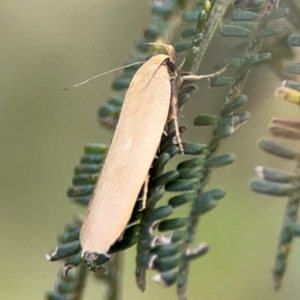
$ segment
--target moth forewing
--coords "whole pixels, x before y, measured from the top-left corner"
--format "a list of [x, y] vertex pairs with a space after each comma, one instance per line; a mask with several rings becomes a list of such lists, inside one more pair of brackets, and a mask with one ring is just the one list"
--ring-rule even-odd
[[111, 245], [119, 238], [126, 227], [141, 188], [147, 176], [161, 139], [169, 113], [171, 97], [170, 70], [165, 62], [170, 60], [170, 56], [161, 54], [151, 58], [139, 69], [133, 78], [126, 95], [116, 130], [99, 179], [96, 186], [83, 223], [80, 235], [83, 256], [89, 253], [96, 253], [103, 254], [107, 253]]

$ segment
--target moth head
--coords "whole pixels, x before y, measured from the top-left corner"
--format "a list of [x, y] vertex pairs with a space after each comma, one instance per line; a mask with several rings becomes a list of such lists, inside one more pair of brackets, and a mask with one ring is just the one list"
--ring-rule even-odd
[[149, 43], [149, 45], [157, 46], [159, 47], [163, 47], [167, 53], [170, 58], [170, 61], [174, 63], [176, 66], [177, 62], [176, 52], [173, 46], [171, 45], [169, 45], [161, 43]]

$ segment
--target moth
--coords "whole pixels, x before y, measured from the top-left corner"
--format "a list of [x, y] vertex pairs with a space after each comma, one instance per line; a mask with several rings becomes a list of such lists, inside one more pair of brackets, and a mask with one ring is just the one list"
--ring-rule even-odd
[[177, 121], [177, 91], [176, 56], [174, 48], [169, 45], [163, 45], [169, 55], [161, 54], [155, 55], [142, 65], [135, 74], [127, 91], [118, 122], [100, 177], [97, 183], [80, 232], [80, 240], [84, 259], [88, 267], [94, 269], [96, 264], [97, 271], [102, 272], [100, 265], [110, 259], [108, 252], [110, 247], [122, 234], [130, 218], [140, 191], [148, 176], [148, 173], [156, 153], [167, 122], [173, 120], [175, 121], [176, 134], [181, 152], [183, 152]]
[[[172, 45], [156, 44], [164, 47], [167, 53], [155, 55], [142, 65], [135, 74], [127, 91], [118, 122], [106, 159], [85, 216], [80, 233], [80, 241], [82, 248], [83, 259], [88, 268], [98, 273], [105, 273], [106, 269], [102, 265], [110, 259], [111, 255], [109, 251], [110, 247], [119, 239], [126, 227], [143, 184], [147, 181], [149, 170], [155, 156], [167, 122], [174, 121], [176, 135], [178, 146], [183, 155], [183, 149], [177, 121], [178, 115], [178, 90], [183, 80], [196, 80], [214, 76], [222, 72], [222, 70], [213, 74], [202, 76], [186, 75], [182, 77], [177, 77], [176, 60], [176, 54]], [[88, 80], [73, 87], [89, 82]], [[96, 75], [93, 80], [101, 75]]]

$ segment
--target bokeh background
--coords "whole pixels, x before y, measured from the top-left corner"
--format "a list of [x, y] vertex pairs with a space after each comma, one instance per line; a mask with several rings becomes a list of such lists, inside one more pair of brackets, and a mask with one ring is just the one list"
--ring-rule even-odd
[[[66, 189], [71, 183], [72, 171], [82, 153], [84, 144], [91, 142], [109, 143], [112, 133], [99, 127], [96, 120], [96, 110], [110, 96], [110, 83], [115, 75], [109, 75], [80, 88], [61, 94], [60, 89], [83, 80], [99, 73], [122, 65], [127, 57], [133, 43], [150, 17], [148, 1], [132, 0], [91, 0], [37, 1], [2, 0], [0, 14], [0, 55], [1, 59], [0, 82], [1, 90], [0, 109], [0, 200], [0, 299], [18, 300], [23, 299], [43, 299], [45, 291], [53, 288], [60, 263], [48, 263], [44, 255], [55, 247], [57, 235], [76, 212], [85, 212], [67, 200]], [[295, 243], [289, 262], [288, 271], [282, 288], [278, 293], [273, 290], [271, 272], [286, 201], [252, 193], [249, 188], [249, 180], [255, 176], [254, 167], [263, 164], [292, 171], [294, 164], [273, 158], [258, 149], [257, 142], [262, 135], [267, 135], [267, 126], [272, 116], [299, 118], [299, 110], [294, 106], [275, 98], [273, 94], [280, 81], [267, 66], [259, 66], [251, 72], [245, 91], [249, 98], [246, 108], [253, 115], [249, 122], [223, 144], [219, 153], [236, 152], [236, 161], [233, 165], [214, 171], [210, 187], [221, 186], [227, 190], [227, 197], [221, 201], [215, 210], [203, 217], [198, 233], [198, 241], [206, 241], [210, 246], [210, 253], [192, 264], [189, 288], [189, 299], [256, 300], [295, 300], [300, 298], [300, 276], [299, 243]], [[200, 83], [201, 91], [186, 106], [181, 124], [188, 125], [185, 139], [206, 142], [209, 136], [209, 130], [193, 128], [192, 123], [197, 114], [219, 112], [224, 98], [219, 96], [222, 92], [206, 89], [207, 82]], [[135, 249], [126, 252], [123, 288], [123, 299], [176, 299], [174, 288], [165, 289], [154, 283], [149, 278], [146, 292], [141, 294], [135, 285], [134, 272]], [[218, 36], [211, 47], [208, 58], [199, 72], [203, 74], [211, 72], [221, 53], [226, 55], [232, 51], [232, 40]], [[86, 293], [86, 299], [102, 299], [103, 287], [91, 277]]]

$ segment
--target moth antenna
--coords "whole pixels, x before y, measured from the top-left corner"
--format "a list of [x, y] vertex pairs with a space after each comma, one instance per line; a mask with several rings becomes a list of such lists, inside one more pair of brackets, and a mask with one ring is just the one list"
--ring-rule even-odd
[[61, 91], [66, 91], [72, 88], [75, 88], [79, 86], [83, 85], [87, 83], [104, 75], [106, 75], [115, 71], [121, 70], [131, 66], [144, 63], [146, 61], [142, 61], [140, 62], [136, 62], [129, 64], [125, 66], [119, 67], [105, 72], [97, 75], [86, 80], [77, 84], [73, 85], [73, 86], [62, 89]]

